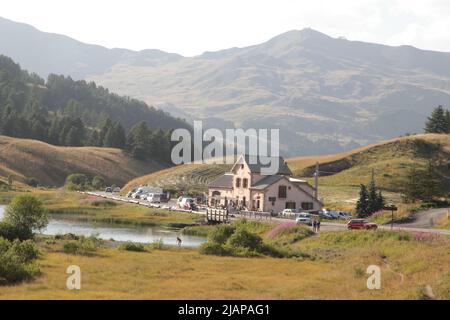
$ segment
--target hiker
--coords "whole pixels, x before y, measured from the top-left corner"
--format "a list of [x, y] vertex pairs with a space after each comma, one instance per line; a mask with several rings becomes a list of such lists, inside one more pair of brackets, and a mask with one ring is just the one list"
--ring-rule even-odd
[[182, 243], [182, 241], [178, 236], [176, 241], [178, 246], [180, 247]]

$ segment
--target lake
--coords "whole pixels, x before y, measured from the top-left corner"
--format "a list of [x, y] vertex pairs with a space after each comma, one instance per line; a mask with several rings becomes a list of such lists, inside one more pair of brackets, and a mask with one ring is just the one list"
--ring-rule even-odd
[[[183, 247], [198, 247], [207, 240], [203, 237], [183, 235], [179, 230], [169, 229], [158, 226], [142, 226], [122, 225], [103, 223], [99, 223], [80, 221], [75, 221], [60, 219], [55, 219], [51, 218], [46, 229], [41, 232], [45, 235], [61, 235], [69, 233], [86, 236], [94, 235], [101, 239], [108, 240], [113, 239], [116, 241], [129, 241], [143, 243], [152, 243], [161, 240], [167, 245], [176, 245], [176, 240], [177, 236], [181, 238]], [[0, 221], [3, 217], [6, 206], [0, 205]]]

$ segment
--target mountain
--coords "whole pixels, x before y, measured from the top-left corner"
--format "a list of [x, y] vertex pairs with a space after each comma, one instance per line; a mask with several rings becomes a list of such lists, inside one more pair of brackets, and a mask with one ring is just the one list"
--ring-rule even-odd
[[118, 92], [135, 96], [180, 116], [188, 118], [190, 114], [200, 118], [214, 118], [232, 122], [237, 126], [245, 128], [279, 128], [283, 153], [287, 155], [335, 153], [408, 133], [421, 132], [427, 115], [439, 104], [448, 105], [450, 101], [450, 54], [421, 50], [407, 46], [395, 47], [333, 38], [310, 29], [299, 31], [290, 31], [259, 45], [204, 54], [193, 58], [184, 58], [176, 62], [155, 67], [135, 67], [127, 65], [115, 65], [108, 72], [90, 78]]
[[[16, 33], [15, 41], [20, 42], [20, 46], [11, 40], [6, 44], [0, 44], [0, 53], [8, 48], [12, 57], [23, 63], [19, 55], [32, 51], [33, 38], [45, 38], [47, 51], [38, 59], [70, 59], [64, 63], [69, 75], [82, 75], [118, 93], [137, 98], [166, 111], [189, 120], [204, 119], [207, 127], [279, 128], [282, 152], [286, 156], [336, 153], [408, 133], [422, 132], [426, 116], [439, 104], [448, 105], [450, 101], [450, 54], [417, 49], [410, 46], [395, 47], [331, 37], [311, 29], [290, 31], [275, 37], [264, 43], [242, 48], [232, 48], [215, 52], [207, 52], [195, 57], [169, 56], [165, 52], [139, 61], [138, 56], [146, 57], [147, 51], [130, 53], [130, 59], [124, 59], [123, 49], [109, 49], [81, 44], [70, 39], [72, 47], [64, 52], [66, 37], [39, 33], [34, 29], [28, 32]], [[88, 54], [89, 50], [98, 51], [105, 55], [101, 62], [82, 60], [97, 54]], [[47, 63], [28, 62], [30, 71], [43, 72]], [[20, 30], [26, 27], [12, 23]]]
[[10, 57], [19, 62], [21, 66], [46, 78], [51, 73], [68, 75], [77, 80], [83, 79], [90, 75], [105, 73], [111, 66], [122, 63], [133, 66], [155, 66], [181, 59], [180, 55], [168, 53], [158, 50], [151, 50], [135, 51], [124, 49], [110, 49], [97, 45], [85, 44], [66, 36], [50, 33], [42, 32], [31, 26], [26, 24], [14, 22], [0, 17], [0, 53]]
[[16, 181], [25, 182], [27, 178], [36, 178], [42, 186], [62, 186], [67, 176], [74, 173], [83, 173], [92, 179], [96, 175], [102, 176], [107, 183], [122, 186], [131, 179], [164, 168], [155, 161], [139, 161], [128, 156], [119, 149], [109, 148], [79, 147], [59, 147], [35, 140], [22, 139], [0, 136], [0, 177], [6, 178], [12, 175]]

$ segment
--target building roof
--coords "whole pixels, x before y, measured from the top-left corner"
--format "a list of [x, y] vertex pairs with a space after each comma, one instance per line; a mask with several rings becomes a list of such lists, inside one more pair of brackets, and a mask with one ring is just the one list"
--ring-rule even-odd
[[210, 188], [233, 188], [233, 175], [228, 173], [225, 174], [212, 181], [209, 185]]
[[253, 189], [263, 190], [265, 189], [271, 185], [284, 178], [284, 175], [268, 175], [270, 176], [266, 176], [259, 180], [250, 187]]
[[254, 156], [253, 157], [247, 154], [240, 157], [236, 162], [232, 169], [233, 171], [234, 166], [240, 162], [243, 157], [244, 159], [250, 169], [251, 173], [261, 173], [261, 168], [269, 168], [270, 164], [278, 160], [278, 169], [276, 173], [278, 175], [287, 175], [291, 176], [292, 173], [288, 166], [283, 157], [279, 156], [279, 157], [258, 156]]

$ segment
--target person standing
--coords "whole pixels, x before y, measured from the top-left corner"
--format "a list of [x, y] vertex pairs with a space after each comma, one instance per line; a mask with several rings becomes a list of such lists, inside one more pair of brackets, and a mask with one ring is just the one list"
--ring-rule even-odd
[[316, 232], [319, 233], [320, 231], [320, 224], [321, 224], [320, 220], [318, 220], [316, 226]]

